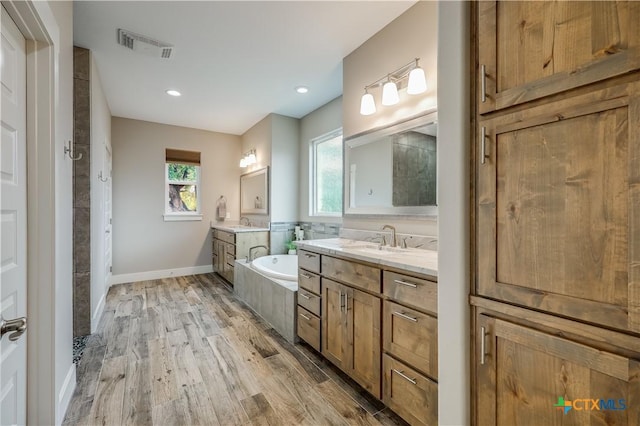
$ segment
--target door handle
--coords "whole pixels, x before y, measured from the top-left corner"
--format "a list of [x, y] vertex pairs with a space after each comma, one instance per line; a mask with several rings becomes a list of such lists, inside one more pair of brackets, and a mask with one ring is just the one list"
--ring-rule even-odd
[[27, 329], [27, 321], [26, 317], [17, 318], [5, 321], [6, 320], [0, 320], [0, 339], [5, 333], [10, 333], [9, 338], [10, 341], [14, 341], [18, 340]]
[[482, 125], [481, 130], [481, 137], [480, 135], [481, 143], [481, 151], [480, 155], [481, 159], [481, 164], [485, 164], [486, 160], [491, 157], [490, 156], [487, 152], [486, 139], [487, 139], [486, 132], [486, 127]]
[[486, 361], [486, 342], [485, 344], [486, 336], [486, 329], [483, 325], [481, 328], [481, 337], [480, 352], [481, 350], [480, 359], [480, 365], [484, 365]]
[[108, 228], [106, 231], [105, 229], [105, 233], [109, 234], [111, 232]]
[[483, 65], [481, 65], [481, 102], [484, 103], [486, 102], [486, 67], [483, 63]]
[[418, 319], [405, 314], [405, 313], [395, 311], [391, 313], [394, 315], [404, 319], [409, 320], [413, 322], [418, 322]]
[[310, 296], [301, 292], [299, 292], [299, 295], [304, 298], [308, 300], [310, 300]]

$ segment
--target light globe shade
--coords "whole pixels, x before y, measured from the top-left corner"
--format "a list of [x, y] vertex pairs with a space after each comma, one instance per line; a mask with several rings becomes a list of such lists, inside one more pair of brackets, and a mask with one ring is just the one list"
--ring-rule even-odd
[[376, 112], [376, 108], [374, 99], [373, 95], [369, 93], [365, 93], [361, 99], [361, 103], [360, 114], [365, 116], [374, 114]]
[[384, 84], [383, 88], [382, 99], [381, 103], [385, 106], [389, 106], [397, 104], [399, 101], [399, 97], [397, 87], [394, 82], [389, 81]]
[[247, 167], [247, 163], [245, 157], [244, 157], [240, 160], [240, 164], [239, 164], [241, 168], [243, 168]]
[[250, 165], [257, 163], [257, 159], [255, 153], [251, 152], [247, 158], [247, 163]]
[[423, 68], [417, 67], [410, 72], [409, 77], [407, 90], [407, 94], [412, 95], [423, 93], [427, 90], [426, 78]]

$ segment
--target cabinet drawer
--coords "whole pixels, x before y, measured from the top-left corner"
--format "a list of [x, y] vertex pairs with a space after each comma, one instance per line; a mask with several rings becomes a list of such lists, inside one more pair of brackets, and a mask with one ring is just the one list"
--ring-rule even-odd
[[225, 249], [226, 253], [233, 257], [235, 257], [236, 248], [235, 245], [231, 244], [225, 244]]
[[321, 256], [318, 254], [310, 252], [303, 250], [298, 250], [298, 266], [309, 271], [320, 273], [320, 260]]
[[383, 291], [386, 296], [400, 302], [405, 303], [417, 308], [426, 310], [435, 313], [437, 312], [437, 283], [430, 281], [388, 271], [384, 271], [383, 276]]
[[384, 377], [383, 382], [383, 402], [404, 419], [413, 425], [438, 425], [437, 406], [437, 384], [406, 365], [385, 354], [383, 360]]
[[306, 342], [320, 353], [321, 348], [320, 343], [320, 319], [315, 315], [305, 309], [298, 307], [297, 316], [297, 333], [300, 338]]
[[298, 292], [297, 302], [299, 306], [301, 306], [318, 316], [322, 315], [321, 314], [321, 297], [303, 289], [301, 287]]
[[438, 355], [437, 346], [437, 319], [431, 316], [389, 301], [384, 301], [384, 313], [383, 346], [386, 351], [432, 377], [437, 379], [437, 359]]
[[353, 262], [326, 256], [322, 256], [322, 271], [323, 275], [363, 289], [376, 293], [381, 293], [380, 276], [380, 269]]
[[235, 244], [235, 234], [218, 230], [217, 231], [217, 238], [223, 241], [233, 244]]
[[306, 271], [299, 268], [298, 275], [298, 281], [299, 287], [303, 288], [318, 295], [322, 294], [321, 293], [321, 289], [320, 276]]

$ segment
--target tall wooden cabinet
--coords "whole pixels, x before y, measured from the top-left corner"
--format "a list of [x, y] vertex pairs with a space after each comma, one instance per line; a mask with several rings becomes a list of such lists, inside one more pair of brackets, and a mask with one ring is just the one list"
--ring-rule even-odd
[[[640, 218], [640, 13], [640, 3], [632, 2], [481, 2], [474, 4], [476, 99], [474, 151], [475, 177], [475, 286], [471, 301], [474, 308], [475, 376], [474, 415], [476, 425], [519, 424], [640, 424], [640, 369]], [[560, 399], [576, 402], [586, 398], [607, 400], [600, 408], [580, 410], [577, 404], [569, 413], [552, 406]], [[609, 400], [625, 403], [612, 408]]]

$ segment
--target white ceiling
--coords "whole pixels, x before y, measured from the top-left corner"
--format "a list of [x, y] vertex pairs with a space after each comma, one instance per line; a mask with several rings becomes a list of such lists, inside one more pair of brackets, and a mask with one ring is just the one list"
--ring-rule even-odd
[[[300, 118], [342, 94], [342, 59], [411, 6], [416, 1], [260, 1], [256, 2], [232, 1], [74, 1], [74, 45], [90, 49], [93, 53], [112, 114], [117, 116], [241, 135], [270, 112]], [[170, 59], [155, 58], [139, 54], [117, 44], [116, 34], [118, 27], [174, 45], [174, 51]], [[177, 98], [166, 95], [165, 89], [178, 89], [183, 95]], [[300, 85], [309, 86], [309, 93], [302, 95], [293, 90]]]

